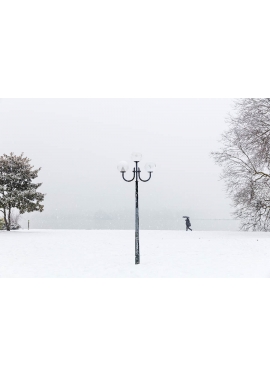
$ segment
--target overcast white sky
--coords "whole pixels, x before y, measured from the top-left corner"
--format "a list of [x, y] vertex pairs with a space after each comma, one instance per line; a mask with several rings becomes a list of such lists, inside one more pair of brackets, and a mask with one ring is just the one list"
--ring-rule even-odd
[[128, 183], [123, 181], [117, 169], [117, 165], [120, 160], [127, 160], [130, 165], [129, 178], [133, 167], [130, 156], [133, 151], [141, 152], [143, 156], [141, 167], [142, 171], [147, 161], [156, 162], [157, 168], [150, 181], [139, 185], [139, 201], [142, 227], [151, 228], [151, 222], [165, 228], [172, 227], [173, 218], [188, 214], [191, 218], [231, 218], [230, 200], [226, 196], [224, 183], [218, 179], [221, 171], [214, 163], [210, 156], [210, 152], [217, 149], [221, 134], [226, 128], [225, 118], [231, 109], [233, 100], [229, 99], [31, 99], [1, 99], [0, 104], [0, 123], [1, 127], [0, 154], [13, 152], [17, 154], [24, 152], [27, 157], [31, 158], [34, 167], [43, 167], [38, 178], [43, 184], [39, 190], [47, 194], [44, 201], [45, 209], [42, 214], [24, 215], [24, 220], [30, 218], [33, 223], [40, 227], [68, 227], [85, 228], [93, 226], [101, 227], [106, 223], [105, 227], [132, 227], [134, 220], [134, 182]]

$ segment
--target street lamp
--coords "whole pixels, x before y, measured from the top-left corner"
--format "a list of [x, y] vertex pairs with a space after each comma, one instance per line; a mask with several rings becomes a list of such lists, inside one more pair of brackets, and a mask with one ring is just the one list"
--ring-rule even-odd
[[135, 167], [133, 170], [133, 179], [128, 180], [123, 176], [128, 169], [128, 163], [125, 161], [120, 161], [117, 167], [122, 174], [122, 178], [127, 182], [132, 182], [135, 178], [135, 264], [140, 264], [140, 260], [139, 239], [139, 215], [138, 192], [138, 181], [146, 182], [150, 180], [152, 173], [156, 167], [156, 163], [146, 163], [145, 168], [149, 173], [149, 178], [145, 180], [141, 178], [140, 174], [141, 172], [140, 167], [139, 169], [138, 164], [142, 157], [141, 153], [134, 152], [131, 156], [132, 159], [135, 163]]

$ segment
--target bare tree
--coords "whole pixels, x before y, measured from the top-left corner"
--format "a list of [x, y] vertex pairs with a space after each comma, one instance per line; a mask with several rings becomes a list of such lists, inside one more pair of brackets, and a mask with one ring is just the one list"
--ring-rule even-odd
[[270, 231], [270, 99], [266, 98], [249, 98], [244, 99], [235, 100], [234, 107], [235, 112], [234, 115], [229, 115], [227, 122], [229, 126], [228, 130], [223, 134], [221, 139], [222, 147], [219, 152], [213, 152], [212, 155], [217, 164], [223, 167], [223, 171], [221, 178], [225, 180], [227, 191], [233, 202], [235, 209], [234, 213], [235, 217], [241, 220], [241, 230], [254, 230]]

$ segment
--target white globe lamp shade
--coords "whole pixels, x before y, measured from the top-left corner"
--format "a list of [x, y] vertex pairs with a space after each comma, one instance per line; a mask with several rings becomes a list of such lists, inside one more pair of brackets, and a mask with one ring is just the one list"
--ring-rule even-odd
[[148, 172], [153, 172], [156, 168], [156, 164], [154, 163], [146, 163], [145, 168]]
[[131, 159], [135, 162], [139, 162], [142, 158], [142, 154], [138, 152], [133, 152], [131, 156]]
[[125, 161], [120, 161], [118, 164], [117, 169], [122, 173], [126, 172], [127, 171], [129, 167], [128, 168], [128, 163]]

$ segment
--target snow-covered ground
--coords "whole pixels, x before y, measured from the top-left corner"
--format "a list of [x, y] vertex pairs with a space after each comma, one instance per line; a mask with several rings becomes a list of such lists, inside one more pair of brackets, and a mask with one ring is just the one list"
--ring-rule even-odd
[[0, 277], [96, 277], [231, 277], [270, 277], [270, 233], [225, 231], [195, 231], [191, 232], [160, 230], [142, 230], [140, 233], [141, 265], [134, 265], [134, 231], [127, 230], [21, 230], [8, 232], [0, 230]]

